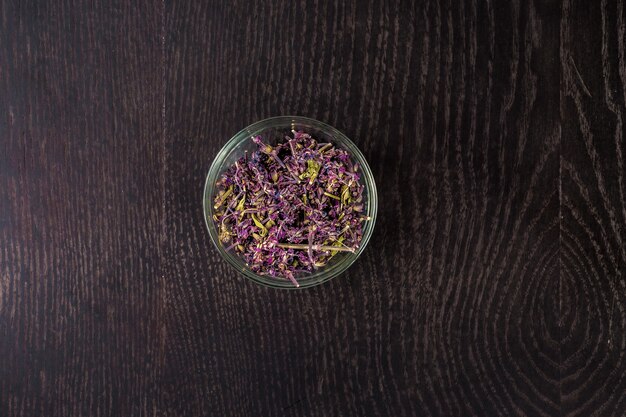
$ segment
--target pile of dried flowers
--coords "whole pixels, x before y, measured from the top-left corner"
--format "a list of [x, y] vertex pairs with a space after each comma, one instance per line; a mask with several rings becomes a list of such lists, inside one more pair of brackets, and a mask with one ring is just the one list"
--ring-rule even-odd
[[214, 203], [215, 213], [213, 217], [219, 233], [219, 240], [227, 250], [233, 250], [241, 256], [252, 271], [262, 275], [289, 279], [295, 286], [299, 286], [297, 278], [325, 265], [339, 252], [355, 252], [362, 238], [362, 223], [369, 218], [364, 215], [363, 186], [360, 182], [359, 165], [353, 163], [348, 152], [337, 148], [331, 143], [319, 143], [307, 133], [294, 131], [292, 136], [286, 136], [284, 142], [271, 146], [259, 136], [252, 139], [259, 148], [249, 155], [247, 153], [226, 170], [217, 183], [217, 192]]

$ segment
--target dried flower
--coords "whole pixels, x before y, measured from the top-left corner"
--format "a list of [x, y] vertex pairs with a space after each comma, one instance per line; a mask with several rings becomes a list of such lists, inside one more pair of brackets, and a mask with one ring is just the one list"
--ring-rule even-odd
[[364, 206], [363, 195], [364, 186], [359, 182], [358, 164], [352, 164], [348, 151], [336, 148], [332, 143], [319, 143], [307, 133], [295, 131], [292, 136], [286, 136], [284, 142], [271, 146], [258, 135], [252, 141], [259, 146], [258, 150], [242, 157], [226, 170], [216, 184], [218, 191], [214, 202], [215, 214], [213, 218], [218, 228], [219, 240], [227, 250], [233, 250], [243, 258], [252, 271], [262, 275], [289, 279], [295, 286], [299, 286], [297, 278], [326, 265], [331, 258], [340, 252], [355, 252], [362, 238], [362, 222], [370, 219], [362, 214]]

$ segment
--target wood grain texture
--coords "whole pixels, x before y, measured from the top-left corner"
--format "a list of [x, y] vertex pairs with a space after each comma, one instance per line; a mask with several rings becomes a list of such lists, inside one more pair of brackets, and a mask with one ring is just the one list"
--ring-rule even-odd
[[152, 29], [161, 25], [162, 9], [148, 2], [24, 1], [2, 1], [0, 5], [0, 416], [116, 416], [149, 415], [156, 409], [156, 386], [158, 354], [162, 337], [159, 322], [159, 237], [162, 213], [161, 149], [162, 109], [161, 35]]
[[561, 60], [563, 68], [561, 115], [563, 126], [561, 230], [561, 253], [560, 257], [563, 294], [561, 365], [561, 389], [563, 413], [567, 415], [626, 415], [626, 409], [626, 215], [626, 172], [623, 161], [626, 151], [624, 121], [626, 114], [626, 65], [624, 56], [626, 37], [626, 15], [623, 2], [604, 0], [592, 3], [564, 1], [561, 28]]
[[[197, 2], [169, 1], [0, 1], [0, 417], [55, 416], [626, 416], [626, 245], [626, 174], [623, 118], [626, 113], [625, 14], [622, 2], [430, 0]], [[306, 115], [336, 126], [354, 140], [370, 161], [380, 195], [378, 224], [368, 250], [342, 277], [304, 292], [263, 289], [238, 276], [215, 252], [204, 226], [201, 208], [202, 187], [211, 161], [228, 138], [253, 120], [284, 114]]]
[[[559, 244], [560, 66], [558, 61], [560, 4], [556, 3], [419, 1], [321, 2], [231, 2], [217, 6], [174, 1], [166, 3], [165, 177], [167, 333], [162, 407], [166, 415], [278, 416], [557, 415], [560, 410]], [[304, 292], [284, 292], [261, 288], [241, 278], [220, 259], [203, 227], [200, 200], [204, 177], [214, 156], [228, 137], [255, 120], [283, 113], [310, 116], [332, 124], [354, 139], [370, 161], [380, 192], [380, 219], [367, 252], [342, 278]]]

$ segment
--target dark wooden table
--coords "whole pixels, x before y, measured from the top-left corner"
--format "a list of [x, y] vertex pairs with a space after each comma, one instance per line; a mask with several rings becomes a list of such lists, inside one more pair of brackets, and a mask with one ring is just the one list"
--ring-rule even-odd
[[[446, 1], [170, 1], [4, 0], [0, 2], [0, 416], [621, 416], [626, 414], [626, 105], [626, 11], [621, 1]], [[371, 163], [380, 194], [379, 218], [372, 242], [360, 260], [340, 278], [306, 291], [279, 291], [259, 287], [237, 275], [214, 251], [202, 221], [201, 194], [208, 166], [224, 142], [240, 128], [261, 118], [286, 114], [305, 115], [332, 124], [354, 139]]]

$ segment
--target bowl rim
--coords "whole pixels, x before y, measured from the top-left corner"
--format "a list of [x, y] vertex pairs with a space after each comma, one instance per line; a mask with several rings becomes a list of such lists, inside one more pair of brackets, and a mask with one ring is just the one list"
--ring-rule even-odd
[[[374, 177], [365, 157], [358, 147], [343, 133], [334, 127], [318, 120], [306, 117], [289, 115], [272, 117], [257, 121], [243, 128], [230, 138], [220, 149], [213, 160], [206, 176], [202, 197], [203, 217], [212, 242], [221, 256], [235, 269], [241, 274], [250, 280], [265, 287], [292, 290], [311, 288], [328, 281], [342, 274], [360, 257], [369, 242], [375, 226], [378, 208], [378, 200], [377, 189]], [[367, 211], [369, 227], [364, 227], [364, 232], [359, 247], [355, 253], [344, 256], [341, 260], [328, 267], [324, 268], [299, 282], [300, 286], [296, 287], [288, 280], [282, 280], [257, 274], [247, 268], [242, 267], [235, 259], [235, 255], [225, 250], [219, 241], [216, 227], [212, 220], [213, 208], [209, 202], [215, 181], [221, 173], [220, 168], [224, 160], [240, 143], [266, 129], [292, 124], [294, 128], [298, 123], [312, 125], [337, 140], [339, 146], [346, 148], [360, 165], [364, 184], [368, 194]]]

